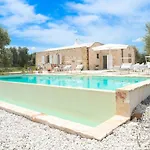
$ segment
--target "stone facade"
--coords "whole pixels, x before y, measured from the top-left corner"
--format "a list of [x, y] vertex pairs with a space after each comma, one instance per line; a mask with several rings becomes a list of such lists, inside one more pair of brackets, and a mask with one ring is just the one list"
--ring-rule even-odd
[[[106, 56], [111, 55], [112, 57], [112, 66], [119, 66], [123, 63], [135, 63], [135, 50], [131, 47], [129, 45], [129, 47], [125, 49], [107, 50], [95, 51], [91, 48], [96, 47], [102, 45], [104, 45], [98, 42], [94, 42], [96, 43], [90, 44], [92, 45], [88, 47], [88, 46], [75, 47], [60, 49], [55, 49], [53, 52], [52, 50], [48, 51], [49, 50], [36, 53], [36, 66], [41, 65], [39, 66], [43, 66], [47, 69], [51, 67], [49, 60], [49, 56], [52, 55], [52, 56], [57, 55], [61, 56], [61, 65], [72, 65], [72, 69], [74, 70], [78, 64], [83, 64], [84, 68], [84, 70], [95, 70], [95, 67], [98, 66], [98, 69], [104, 69], [104, 66], [103, 61], [104, 57], [102, 56]], [[42, 58], [43, 56], [44, 58], [44, 63], [43, 65]], [[127, 59], [122, 59], [122, 58], [126, 58]]]
[[36, 65], [43, 65], [42, 62], [42, 56], [44, 56], [45, 60], [45, 66], [49, 67], [50, 63], [48, 66], [48, 63], [46, 59], [49, 55], [54, 55], [58, 54], [61, 55], [62, 61], [62, 65], [70, 65], [68, 64], [72, 65], [72, 68], [75, 69], [76, 65], [82, 63], [84, 66], [85, 71], [87, 68], [87, 47], [80, 47], [82, 48], [67, 49], [61, 50], [51, 51], [47, 51], [41, 52], [36, 54]]
[[[89, 68], [90, 70], [94, 70], [96, 65], [99, 66], [99, 69], [104, 69], [103, 63], [103, 59], [104, 57], [102, 56], [106, 56], [111, 55], [112, 57], [112, 64], [113, 68], [115, 66], [121, 66], [122, 63], [130, 63], [135, 64], [135, 49], [129, 46], [128, 48], [124, 49], [109, 50], [99, 51], [94, 51], [91, 49], [90, 48], [89, 55]], [[123, 50], [123, 55], [122, 53]], [[97, 56], [98, 54], [98, 58]]]
[[94, 42], [96, 43], [93, 43], [90, 47], [84, 46], [75, 48], [65, 49], [50, 51], [44, 51], [36, 53], [36, 66], [41, 65], [39, 66], [43, 66], [42, 59], [43, 55], [44, 57], [44, 62], [45, 60], [44, 67], [46, 67], [46, 69], [50, 68], [50, 65], [47, 58], [50, 56], [48, 55], [60, 55], [62, 60], [62, 65], [68, 65], [68, 64], [72, 65], [72, 69], [74, 70], [78, 64], [83, 64], [84, 68], [84, 70], [88, 70], [89, 68], [89, 49], [93, 47], [101, 45], [102, 44], [98, 42]]

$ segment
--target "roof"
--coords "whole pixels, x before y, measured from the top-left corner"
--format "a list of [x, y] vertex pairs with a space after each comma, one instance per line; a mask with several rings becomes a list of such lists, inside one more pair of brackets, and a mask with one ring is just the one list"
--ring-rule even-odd
[[54, 51], [59, 50], [70, 49], [82, 47], [91, 47], [94, 43], [95, 42], [91, 43], [87, 43], [79, 44], [75, 43], [74, 45], [64, 47], [52, 48], [45, 50], [46, 51]]
[[123, 49], [126, 49], [129, 45], [115, 44], [104, 44], [106, 45], [102, 45], [92, 48], [94, 51], [109, 50]]

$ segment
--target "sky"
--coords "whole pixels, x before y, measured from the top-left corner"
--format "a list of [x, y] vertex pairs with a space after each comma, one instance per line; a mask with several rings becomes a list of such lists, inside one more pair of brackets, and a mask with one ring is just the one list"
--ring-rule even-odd
[[25, 46], [29, 48], [31, 53], [44, 50], [50, 48], [56, 47], [73, 45], [76, 39], [81, 43], [96, 42], [100, 42], [106, 44], [110, 43], [119, 44], [123, 44], [134, 45], [138, 47], [141, 52], [142, 52], [144, 48], [144, 44], [142, 39], [145, 34], [145, 24], [150, 21], [150, 0], [73, 0], [8, 0], [0, 0], [0, 26], [1, 26], [8, 30], [11, 40], [10, 46]]

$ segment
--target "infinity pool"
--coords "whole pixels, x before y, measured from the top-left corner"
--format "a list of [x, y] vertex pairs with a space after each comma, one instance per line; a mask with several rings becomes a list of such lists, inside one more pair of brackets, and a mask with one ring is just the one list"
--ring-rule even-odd
[[56, 75], [58, 76], [51, 75], [47, 76], [37, 75], [20, 75], [18, 76], [6, 76], [0, 77], [0, 80], [4, 81], [13, 82], [27, 83], [34, 84], [40, 84], [51, 85], [68, 87], [85, 88], [92, 89], [111, 90], [115, 91], [118, 87], [119, 88], [132, 84], [147, 80], [150, 78], [138, 77], [102, 77], [84, 76], [68, 76]]
[[[33, 110], [67, 120], [68, 120], [89, 126], [95, 127], [114, 116], [116, 113], [116, 89], [122, 87], [149, 79], [144, 77], [109, 77], [103, 76], [105, 77], [91, 76], [79, 76], [71, 75], [73, 76], [55, 75], [12, 75], [8, 76], [0, 76], [0, 101], [5, 102], [26, 108]], [[64, 88], [66, 87], [76, 87], [74, 88]], [[44, 85], [50, 85], [48, 86], [42, 86]]]

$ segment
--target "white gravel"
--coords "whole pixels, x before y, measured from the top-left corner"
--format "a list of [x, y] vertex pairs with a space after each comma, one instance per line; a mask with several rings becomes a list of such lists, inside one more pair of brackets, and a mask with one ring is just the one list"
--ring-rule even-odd
[[83, 138], [77, 135], [68, 134], [62, 131], [48, 127], [48, 126], [33, 122], [23, 117], [12, 114], [2, 110], [0, 110], [0, 150], [150, 150], [150, 97], [137, 107], [137, 110], [144, 112], [143, 116], [141, 120], [137, 120], [135, 119], [119, 127], [110, 135], [101, 141], [94, 140]]

